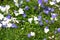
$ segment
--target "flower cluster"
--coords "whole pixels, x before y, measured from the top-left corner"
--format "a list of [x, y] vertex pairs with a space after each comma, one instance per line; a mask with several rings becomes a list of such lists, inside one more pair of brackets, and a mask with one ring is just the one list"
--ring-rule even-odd
[[[56, 4], [60, 2], [60, 0], [52, 0], [52, 1], [48, 1], [48, 0], [38, 0], [38, 6], [35, 5], [35, 7], [34, 8], [32, 8], [32, 6], [31, 7], [29, 5], [24, 6], [23, 2], [25, 2], [22, 0], [20, 1], [20, 0], [13, 0], [16, 7], [17, 6], [18, 10], [13, 10], [13, 13], [15, 17], [11, 16], [11, 13], [9, 12], [9, 10], [11, 8], [10, 5], [6, 5], [6, 6], [0, 6], [0, 9], [2, 13], [0, 13], [0, 27], [5, 27], [6, 29], [7, 27], [10, 28], [11, 27], [11, 28], [17, 28], [17, 25], [16, 24], [19, 24], [19, 19], [17, 20], [17, 18], [14, 18], [19, 16], [20, 19], [20, 15], [22, 15], [23, 17], [22, 19], [24, 20], [25, 23], [26, 21], [23, 18], [26, 18], [29, 23], [32, 24], [34, 22], [34, 24], [39, 24], [39, 26], [44, 26], [44, 33], [48, 33], [50, 31], [49, 26], [50, 24], [54, 23], [56, 21], [59, 19], [57, 17], [58, 16], [58, 13], [53, 12], [55, 11], [55, 8], [54, 7], [45, 6], [49, 4], [50, 5], [53, 6], [53, 5], [59, 8], [59, 5]], [[30, 16], [30, 17], [27, 16], [29, 15], [29, 11], [31, 10], [32, 12], [30, 12], [30, 13], [32, 13], [32, 14], [35, 13], [36, 14], [34, 11], [37, 11], [38, 14], [37, 16], [36, 15]], [[28, 37], [35, 36], [35, 32], [31, 32], [27, 35]], [[57, 29], [57, 32], [60, 32], [60, 28]], [[26, 0], [27, 3], [30, 2], [30, 0]], [[5, 15], [4, 13], [7, 13], [7, 15]], [[42, 8], [42, 11], [40, 9]], [[49, 19], [47, 17], [49, 17]], [[44, 40], [46, 40], [45, 38]], [[20, 7], [23, 6], [23, 7]], [[51, 38], [51, 37], [48, 37]], [[44, 15], [46, 15], [44, 16]], [[47, 24], [45, 25], [45, 24]], [[54, 38], [54, 36], [53, 37]], [[32, 10], [33, 9], [33, 10]], [[2, 13], [3, 13], [3, 14]]]

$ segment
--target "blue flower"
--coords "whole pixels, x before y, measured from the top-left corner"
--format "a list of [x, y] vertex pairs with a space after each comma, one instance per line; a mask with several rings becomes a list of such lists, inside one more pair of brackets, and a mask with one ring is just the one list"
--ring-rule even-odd
[[9, 13], [6, 17], [6, 18], [11, 19], [11, 15]]
[[48, 20], [44, 20], [46, 21], [47, 24], [48, 22]]
[[54, 12], [54, 8], [51, 8], [51, 12]]
[[57, 31], [60, 32], [60, 28], [58, 28]]
[[41, 21], [42, 20], [42, 16], [38, 16], [38, 21]]
[[27, 17], [26, 16], [25, 12], [24, 14], [22, 14], [23, 17]]
[[47, 10], [43, 10], [43, 11], [45, 14], [49, 14], [49, 11]]
[[42, 21], [39, 22], [41, 27], [42, 25], [43, 27], [43, 22]]
[[49, 29], [47, 25], [45, 28], [48, 29]]
[[42, 4], [42, 0], [38, 0], [38, 4], [42, 5], [40, 4]]
[[16, 23], [15, 25], [13, 22], [11, 27], [13, 28], [17, 28]]
[[52, 19], [53, 18], [56, 18], [57, 16], [57, 14], [51, 14]]
[[29, 10], [29, 7], [27, 6], [25, 6], [25, 10]]
[[30, 38], [31, 36], [31, 34], [26, 35]]

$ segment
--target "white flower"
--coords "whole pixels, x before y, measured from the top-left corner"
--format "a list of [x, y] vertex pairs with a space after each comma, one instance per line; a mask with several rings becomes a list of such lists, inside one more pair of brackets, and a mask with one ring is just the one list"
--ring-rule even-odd
[[19, 4], [17, 3], [14, 4], [18, 7], [19, 7]]
[[0, 10], [3, 12], [7, 11], [6, 10], [6, 8], [2, 6], [0, 6]]
[[24, 12], [22, 8], [19, 8], [18, 12], [20, 13], [18, 14], [24, 14]]
[[38, 21], [35, 21], [35, 24], [38, 24]]
[[0, 13], [0, 19], [1, 21], [4, 17], [4, 15]]
[[60, 0], [56, 0], [57, 4], [58, 2], [59, 4]]
[[35, 32], [31, 32], [31, 34], [30, 32], [31, 36], [35, 36]]
[[52, 16], [50, 19], [53, 20]]
[[37, 21], [38, 19], [38, 18], [34, 16], [34, 21]]
[[10, 9], [10, 5], [6, 5], [6, 10], [9, 10]]
[[50, 0], [50, 5], [54, 5], [55, 3], [56, 2], [51, 2]]
[[12, 20], [10, 19], [9, 19], [5, 17], [4, 16], [4, 20], [7, 24], [8, 23]]
[[47, 33], [49, 32], [49, 29], [48, 28], [44, 28], [44, 32]]
[[10, 9], [10, 5], [6, 5], [5, 7], [6, 9], [7, 14], [9, 9]]
[[2, 24], [0, 22], [0, 27], [2, 27]]
[[6, 21], [2, 21], [2, 25], [6, 25], [7, 24]]
[[18, 16], [19, 14], [15, 9], [14, 12], [15, 16]]
[[33, 19], [34, 18], [29, 18], [28, 21], [29, 22], [31, 23]]
[[59, 19], [55, 18], [55, 22], [56, 21]]
[[15, 5], [18, 7], [19, 7], [18, 0], [14, 0]]
[[22, 4], [24, 2], [22, 1], [19, 3]]
[[11, 27], [12, 25], [12, 23], [8, 23], [7, 26], [7, 27]]
[[19, 1], [17, 0], [12, 0], [16, 3]]

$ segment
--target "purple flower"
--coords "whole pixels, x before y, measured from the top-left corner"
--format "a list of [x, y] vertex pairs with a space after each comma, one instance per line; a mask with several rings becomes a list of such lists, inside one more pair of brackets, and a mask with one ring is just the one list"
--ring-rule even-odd
[[15, 25], [13, 22], [11, 27], [13, 28], [17, 28], [16, 23]]
[[6, 28], [7, 24], [5, 25], [2, 24], [2, 27], [5, 28]]
[[38, 23], [40, 23], [40, 26], [43, 26], [43, 22], [42, 21]]
[[29, 10], [29, 7], [27, 6], [25, 6], [25, 10]]
[[31, 34], [26, 35], [30, 38], [31, 36]]
[[42, 16], [38, 16], [38, 21], [41, 21], [42, 20]]
[[6, 17], [6, 18], [11, 19], [11, 15], [9, 13]]
[[51, 9], [52, 8], [48, 7], [48, 10], [51, 11]]
[[52, 19], [53, 18], [56, 18], [57, 16], [57, 14], [51, 14]]
[[45, 3], [49, 2], [47, 1], [49, 0], [44, 0]]
[[45, 28], [48, 29], [49, 29], [47, 25]]
[[27, 17], [26, 16], [25, 12], [24, 14], [22, 14], [23, 17]]
[[38, 0], [38, 4], [42, 5], [40, 4], [42, 4], [42, 0]]
[[26, 2], [29, 2], [31, 0], [26, 0]]
[[57, 31], [60, 32], [60, 28], [58, 28]]
[[48, 10], [44, 10], [45, 15], [46, 14], [49, 14], [49, 11]]
[[48, 20], [44, 20], [46, 21], [47, 24], [48, 22]]
[[54, 12], [54, 8], [51, 8], [51, 12]]

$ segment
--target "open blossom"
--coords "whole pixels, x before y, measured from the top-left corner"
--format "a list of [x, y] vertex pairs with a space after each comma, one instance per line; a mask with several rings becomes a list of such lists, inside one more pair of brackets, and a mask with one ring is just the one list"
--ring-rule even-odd
[[10, 9], [10, 5], [6, 5], [5, 7], [6, 9], [7, 14], [9, 9]]
[[35, 32], [31, 32], [31, 36], [35, 36]]
[[20, 13], [18, 14], [24, 14], [24, 12], [22, 8], [19, 8], [18, 12]]
[[19, 14], [15, 9], [14, 12], [15, 16], [18, 16]]
[[0, 10], [3, 12], [7, 11], [5, 10], [7, 9], [3, 6], [0, 6]]
[[7, 6], [0, 6], [0, 10], [3, 12], [7, 12], [8, 13], [9, 8], [10, 10], [10, 5], [5, 5]]
[[52, 3], [50, 0], [50, 5], [55, 5], [57, 3], [52, 1]]
[[31, 36], [30, 32], [27, 36], [30, 38]]
[[37, 21], [38, 19], [38, 18], [34, 16], [34, 21]]
[[28, 21], [28, 22], [32, 23], [33, 18], [29, 18]]
[[24, 17], [28, 16], [24, 13], [24, 14], [21, 15]]
[[57, 31], [60, 32], [60, 28], [58, 28]]
[[42, 5], [42, 0], [38, 0], [38, 4], [41, 5]]
[[13, 23], [12, 23], [11, 27], [13, 28], [17, 28], [17, 25]]
[[57, 16], [57, 14], [53, 13], [51, 13], [51, 17], [53, 18], [56, 18]]
[[49, 28], [47, 27], [45, 27], [44, 30], [45, 33], [48, 33], [49, 32]]
[[59, 4], [60, 0], [56, 0], [57, 4], [58, 2]]
[[18, 0], [13, 0], [16, 6], [19, 7]]
[[29, 6], [25, 6], [25, 10], [29, 10]]
[[7, 26], [8, 27], [10, 28], [12, 25], [12, 23], [8, 23]]

